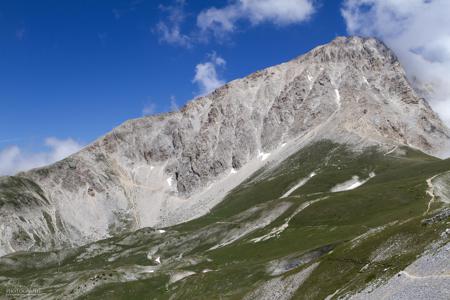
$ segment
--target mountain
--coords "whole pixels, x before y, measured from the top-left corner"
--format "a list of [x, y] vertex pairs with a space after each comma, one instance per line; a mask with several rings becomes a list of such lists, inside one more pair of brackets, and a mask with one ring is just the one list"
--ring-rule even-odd
[[[449, 258], [447, 225], [450, 182], [450, 161], [441, 159], [450, 153], [450, 132], [425, 101], [415, 93], [394, 53], [378, 40], [370, 38], [341, 37], [289, 62], [257, 72], [245, 78], [233, 81], [206, 96], [194, 100], [177, 112], [130, 120], [69, 158], [46, 167], [0, 179], [0, 256], [0, 286], [9, 287], [13, 281], [27, 287], [46, 286], [43, 298], [109, 297], [118, 298], [216, 298], [281, 299], [297, 298], [314, 299], [345, 297], [381, 298], [398, 293], [412, 297], [411, 278], [424, 284], [415, 284], [416, 293], [431, 285], [448, 286], [448, 270], [438, 262]], [[449, 290], [434, 290], [435, 300], [450, 295]], [[436, 264], [424, 267], [423, 260], [432, 261]]]

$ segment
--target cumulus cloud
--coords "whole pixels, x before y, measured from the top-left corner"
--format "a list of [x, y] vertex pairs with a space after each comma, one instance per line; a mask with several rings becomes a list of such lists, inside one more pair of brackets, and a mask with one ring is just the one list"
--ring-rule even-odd
[[167, 6], [160, 5], [160, 10], [167, 16], [156, 25], [153, 31], [159, 35], [160, 42], [189, 48], [198, 42], [206, 42], [212, 34], [215, 38], [223, 38], [236, 30], [245, 23], [255, 26], [264, 23], [270, 23], [279, 26], [284, 26], [292, 24], [298, 24], [309, 20], [315, 11], [315, 0], [231, 0], [228, 5], [218, 8], [214, 7], [210, 7], [201, 11], [196, 17], [196, 25], [187, 34], [183, 33], [183, 26], [186, 19], [189, 15], [185, 10], [186, 6], [186, 0], [174, 0], [173, 5]]
[[314, 0], [236, 0], [225, 7], [219, 8], [212, 7], [201, 12], [197, 17], [197, 25], [203, 33], [211, 32], [216, 36], [223, 36], [236, 30], [237, 26], [240, 21], [248, 21], [253, 25], [257, 25], [261, 23], [268, 22], [272, 23], [278, 26], [283, 26], [292, 24], [296, 24], [307, 21], [311, 17], [315, 10], [314, 4]]
[[51, 137], [45, 140], [45, 146], [49, 149], [45, 152], [29, 153], [25, 152], [19, 147], [15, 145], [14, 146], [10, 146], [0, 151], [0, 175], [12, 175], [18, 172], [44, 166], [60, 160], [76, 152], [82, 148], [82, 146], [71, 138], [62, 140]]
[[410, 80], [418, 90], [421, 90], [432, 106], [441, 116], [448, 125], [450, 125], [450, 19], [448, 15], [450, 11], [450, 1], [446, 0], [345, 0], [342, 9], [342, 13], [347, 25], [347, 29], [350, 34], [368, 35], [378, 37], [394, 50], [406, 70]]
[[189, 48], [191, 45], [191, 38], [187, 35], [182, 33], [181, 26], [184, 21], [186, 17], [184, 10], [185, 2], [184, 0], [177, 0], [173, 6], [165, 6], [161, 5], [160, 10], [166, 13], [168, 16], [165, 21], [160, 21], [153, 30], [159, 35], [160, 42], [168, 43], [168, 44], [180, 46]]
[[196, 65], [195, 71], [195, 75], [193, 81], [195, 83], [199, 86], [200, 95], [204, 95], [223, 85], [225, 81], [219, 77], [218, 73], [217, 68], [222, 68], [226, 65], [226, 61], [214, 52], [208, 56], [208, 61]]

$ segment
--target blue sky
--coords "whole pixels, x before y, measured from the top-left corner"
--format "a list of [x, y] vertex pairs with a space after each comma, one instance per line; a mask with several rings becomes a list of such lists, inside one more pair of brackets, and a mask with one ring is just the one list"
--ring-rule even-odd
[[[116, 0], [102, 1], [80, 0], [67, 1], [49, 0], [0, 1], [0, 164], [9, 158], [10, 166], [6, 171], [0, 167], [0, 173], [11, 173], [17, 170], [14, 160], [18, 156], [37, 156], [47, 163], [57, 159], [92, 141], [128, 119], [139, 117], [146, 113], [165, 112], [224, 82], [245, 76], [257, 70], [289, 60], [320, 44], [327, 43], [337, 36], [352, 33], [384, 36], [377, 31], [365, 32], [368, 25], [355, 22], [355, 18], [362, 15], [372, 8], [383, 2], [401, 2], [405, 0], [345, 0], [220, 0], [215, 1], [173, 0], [168, 1], [146, 0]], [[344, 4], [359, 9], [356, 13], [347, 7], [352, 15], [344, 19], [341, 13]], [[55, 149], [55, 141], [72, 143], [69, 149]], [[13, 147], [16, 151], [5, 156], [5, 152]], [[61, 151], [59, 156], [47, 151]], [[412, 0], [412, 2], [427, 2], [424, 0]]]
[[[259, 69], [286, 61], [318, 45], [345, 33], [345, 26], [338, 10], [338, 1], [329, 1], [309, 22], [280, 27], [270, 23], [254, 26], [243, 20], [237, 32], [220, 39], [211, 38], [208, 42], [199, 42], [189, 48], [160, 41], [160, 36], [155, 29], [158, 23], [165, 20], [167, 13], [160, 5], [173, 5], [174, 1], [26, 1], [1, 1], [0, 8], [0, 95], [1, 107], [0, 140], [12, 140], [21, 145], [41, 143], [44, 138], [50, 136], [61, 138], [71, 137], [84, 143], [91, 141], [129, 118], [141, 117], [144, 106], [154, 106], [155, 112], [170, 110], [171, 96], [181, 105], [199, 93], [198, 86], [192, 82], [197, 64], [207, 60], [209, 54], [214, 51], [226, 61], [226, 66], [220, 70], [220, 78], [226, 81], [245, 76]], [[195, 29], [195, 16], [203, 10], [213, 6], [224, 7], [228, 1], [208, 1], [207, 6], [198, 4], [207, 1], [192, 1], [185, 4], [186, 22], [182, 25], [189, 30]], [[3, 142], [1, 148], [10, 143]]]

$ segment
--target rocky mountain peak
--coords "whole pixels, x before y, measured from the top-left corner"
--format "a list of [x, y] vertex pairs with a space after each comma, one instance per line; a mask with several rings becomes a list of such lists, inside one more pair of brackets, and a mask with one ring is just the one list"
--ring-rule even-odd
[[298, 57], [299, 60], [304, 62], [313, 61], [320, 63], [328, 63], [347, 62], [353, 64], [362, 64], [367, 61], [369, 61], [373, 64], [386, 65], [400, 65], [397, 56], [381, 41], [375, 38], [359, 37], [353, 36], [351, 37], [338, 37], [328, 44], [318, 47], [306, 54]]
[[410, 86], [396, 57], [383, 43], [371, 38], [339, 37], [333, 41], [289, 62], [260, 71], [229, 83], [208, 95], [193, 101], [177, 112], [141, 118], [126, 122], [76, 154], [51, 166], [20, 174], [38, 184], [49, 203], [43, 204], [54, 218], [65, 224], [60, 234], [50, 235], [54, 244], [70, 241], [78, 245], [122, 231], [149, 226], [164, 226], [179, 223], [205, 214], [232, 189], [262, 167], [274, 166], [309, 143], [326, 139], [359, 149], [368, 146], [389, 147], [405, 145], [439, 156], [449, 144], [449, 131], [423, 99], [417, 96]]

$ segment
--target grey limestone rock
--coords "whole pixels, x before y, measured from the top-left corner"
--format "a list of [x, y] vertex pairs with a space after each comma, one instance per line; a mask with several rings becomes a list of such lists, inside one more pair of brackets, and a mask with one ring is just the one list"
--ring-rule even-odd
[[58, 218], [60, 227], [56, 238], [39, 214], [32, 218], [39, 228], [25, 229], [32, 240], [25, 246], [10, 246], [13, 233], [20, 229], [12, 226], [13, 218], [24, 216], [25, 210], [11, 210], [12, 218], [2, 219], [0, 228], [1, 254], [19, 250], [43, 248], [33, 238], [32, 230], [50, 232], [40, 244], [59, 247], [69, 242], [76, 246], [124, 231], [149, 226], [166, 226], [186, 221], [205, 213], [222, 199], [226, 193], [268, 162], [281, 161], [309, 142], [326, 139], [361, 147], [368, 145], [406, 145], [436, 156], [443, 156], [450, 140], [449, 131], [425, 101], [416, 94], [406, 79], [405, 73], [394, 54], [381, 42], [373, 38], [341, 37], [326, 45], [318, 47], [306, 54], [286, 63], [260, 71], [242, 79], [235, 80], [219, 88], [210, 94], [191, 101], [179, 111], [129, 120], [71, 157], [46, 167], [18, 174], [20, 178], [32, 181], [42, 190], [42, 196], [48, 203], [41, 203], [55, 224]]

